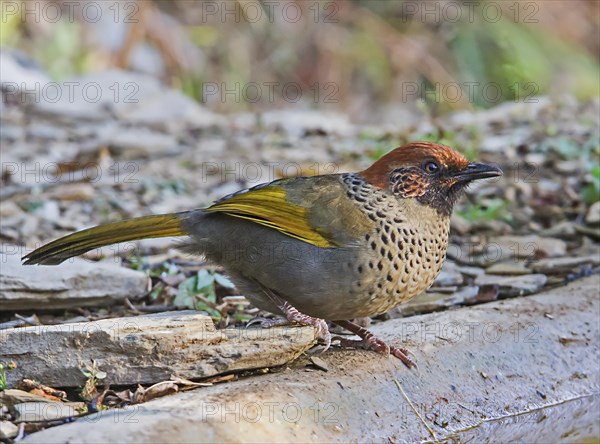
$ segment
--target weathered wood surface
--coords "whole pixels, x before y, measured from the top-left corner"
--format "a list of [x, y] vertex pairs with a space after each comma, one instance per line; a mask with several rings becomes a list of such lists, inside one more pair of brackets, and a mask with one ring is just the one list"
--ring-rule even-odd
[[270, 329], [253, 328], [216, 330], [210, 317], [191, 311], [183, 311], [50, 326], [37, 326], [0, 331], [0, 346], [2, 361], [14, 360], [18, 367], [8, 373], [9, 387], [23, 378], [34, 379], [50, 386], [69, 387], [83, 386], [86, 378], [81, 371], [94, 360], [98, 369], [108, 373], [102, 382], [114, 385], [133, 385], [168, 380], [172, 374], [189, 378], [200, 378], [237, 370], [277, 366], [287, 363], [315, 344], [317, 335], [313, 328], [282, 327]]
[[[433, 439], [393, 381], [396, 377], [417, 410], [441, 441], [455, 435], [478, 442], [519, 441], [553, 442], [557, 440], [573, 442], [598, 437], [600, 430], [597, 414], [600, 403], [599, 276], [593, 276], [542, 294], [390, 321], [374, 326], [373, 331], [394, 344], [402, 343], [414, 352], [420, 368], [420, 374], [408, 370], [396, 360], [365, 351], [333, 350], [320, 356], [330, 371], [308, 370], [299, 364], [286, 371], [203, 388], [158, 399], [121, 410], [110, 410], [29, 436], [24, 443], [77, 442], [327, 442], [369, 441], [380, 442], [411, 442]], [[190, 359], [202, 360], [200, 350], [183, 351]]]

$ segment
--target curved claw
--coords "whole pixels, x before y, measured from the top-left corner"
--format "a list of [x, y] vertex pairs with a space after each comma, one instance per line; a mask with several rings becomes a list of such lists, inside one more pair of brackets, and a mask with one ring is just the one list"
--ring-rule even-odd
[[362, 348], [368, 350], [372, 350], [384, 354], [388, 356], [391, 355], [401, 360], [407, 367], [411, 368], [416, 367], [414, 361], [409, 358], [409, 354], [413, 356], [415, 355], [403, 348], [391, 347], [382, 340], [373, 335], [372, 333], [364, 328], [349, 321], [333, 321], [337, 324], [362, 338], [361, 340], [355, 340], [336, 337], [336, 340], [339, 340], [342, 347], [347, 347]]
[[324, 342], [324, 347], [321, 353], [325, 352], [330, 348], [332, 340], [331, 334], [328, 327], [326, 321], [322, 320], [324, 319], [312, 318], [318, 321], [311, 325], [317, 327], [318, 331], [318, 338]]
[[415, 362], [408, 357], [409, 352], [413, 357], [415, 355], [411, 353], [408, 350], [395, 347], [388, 347], [391, 355], [399, 359], [409, 368], [413, 368], [413, 367], [417, 368], [417, 372], [418, 372], [418, 368]]
[[245, 328], [248, 328], [253, 325], [258, 324], [263, 328], [271, 328], [277, 326], [288, 325], [290, 322], [285, 318], [274, 318], [258, 317], [251, 320], [246, 324]]

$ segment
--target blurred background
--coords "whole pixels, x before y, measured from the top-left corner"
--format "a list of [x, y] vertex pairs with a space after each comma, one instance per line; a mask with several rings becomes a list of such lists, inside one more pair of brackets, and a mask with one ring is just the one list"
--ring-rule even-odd
[[[21, 257], [51, 239], [98, 224], [138, 216], [202, 208], [232, 192], [283, 177], [360, 171], [393, 148], [418, 139], [450, 145], [472, 160], [500, 166], [504, 177], [473, 183], [454, 209], [445, 266], [429, 291], [373, 320], [410, 316], [479, 304], [537, 294], [600, 272], [600, 1], [469, 1], [229, 0], [225, 1], [79, 0], [0, 0], [0, 332], [29, 325], [87, 321], [190, 308], [209, 314], [219, 328], [239, 326], [262, 313], [234, 288], [223, 268], [177, 250], [174, 239], [160, 238], [108, 246], [54, 268], [22, 266]], [[596, 404], [583, 398], [597, 391], [597, 366], [572, 361], [574, 347], [586, 347], [581, 356], [597, 357], [597, 326], [584, 321], [593, 307], [576, 283], [564, 290], [565, 302], [553, 309], [538, 303], [536, 331], [568, 348], [547, 360], [531, 353], [531, 362], [504, 361], [514, 368], [495, 370], [493, 364], [474, 365], [479, 354], [470, 351], [464, 368], [473, 370], [467, 392], [450, 384], [453, 395], [469, 393], [473, 377], [516, 389], [518, 404], [511, 405], [498, 398], [499, 427], [511, 426], [504, 418], [519, 413], [505, 441], [541, 441], [541, 435], [577, 442], [598, 442]], [[469, 406], [436, 419], [436, 431], [461, 430], [481, 422], [488, 398], [483, 394]], [[38, 347], [42, 334], [34, 339], [33, 366], [0, 367], [0, 391], [9, 371], [48, 384], [36, 372], [39, 350], [56, 350], [57, 340]], [[86, 368], [82, 399], [97, 399], [95, 369]], [[554, 319], [570, 310], [576, 321], [560, 332]], [[26, 434], [48, 425], [42, 417], [24, 426]], [[515, 369], [520, 368], [537, 383], [526, 388]], [[519, 406], [526, 404], [537, 412], [524, 423]], [[123, 406], [131, 400], [106, 398], [104, 406]], [[568, 415], [536, 409], [561, 404]], [[62, 375], [63, 358], [51, 362], [53, 374]], [[555, 383], [557, 361], [568, 371]], [[517, 427], [544, 431], [545, 435], [522, 433]], [[0, 409], [0, 423], [14, 420]], [[564, 402], [577, 398], [581, 408]]]
[[470, 2], [448, 1], [227, 1], [125, 1], [2, 1], [1, 47], [19, 49], [58, 82], [80, 74], [115, 68], [148, 73], [218, 112], [252, 111], [284, 107], [339, 109], [358, 122], [402, 120], [406, 105], [417, 104], [434, 114], [465, 108], [487, 108], [505, 101], [530, 99], [534, 96], [571, 94], [582, 101], [599, 95], [599, 41], [600, 1], [490, 1]]
[[[416, 139], [450, 144], [471, 159], [501, 166], [505, 178], [473, 184], [456, 208], [451, 223], [452, 261], [485, 269], [501, 263], [492, 276], [525, 275], [537, 285], [523, 289], [517, 277], [515, 294], [528, 294], [590, 272], [597, 264], [580, 258], [598, 257], [600, 234], [600, 84], [600, 2], [596, 1], [298, 1], [289, 0], [191, 1], [112, 0], [38, 1], [2, 0], [0, 35], [0, 140], [2, 147], [0, 202], [0, 242], [10, 244], [15, 273], [35, 272], [19, 263], [21, 255], [57, 236], [100, 223], [148, 214], [200, 208], [229, 193], [286, 176], [359, 171], [391, 149]], [[86, 258], [111, 260], [151, 274], [153, 291], [140, 290], [140, 303], [206, 309], [224, 325], [243, 319], [238, 312], [219, 311], [215, 291], [210, 292], [211, 306], [198, 283], [197, 268], [215, 270], [189, 256], [183, 262], [169, 239], [154, 239], [90, 252]], [[536, 260], [556, 257], [571, 261], [562, 272], [530, 278]], [[515, 259], [507, 246], [498, 257], [485, 253], [490, 244], [513, 246]], [[37, 296], [8, 308], [21, 310], [39, 305]], [[458, 283], [480, 296], [471, 275]], [[481, 291], [482, 300], [489, 301], [507, 294]], [[212, 283], [208, 287], [227, 293], [233, 290]], [[27, 289], [31, 279], [26, 273], [21, 280]], [[477, 247], [461, 256], [467, 243]], [[65, 308], [54, 300], [48, 306]]]

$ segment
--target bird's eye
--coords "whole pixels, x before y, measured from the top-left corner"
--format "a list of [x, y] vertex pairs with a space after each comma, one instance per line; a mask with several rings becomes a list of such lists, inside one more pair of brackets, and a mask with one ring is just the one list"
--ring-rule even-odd
[[423, 166], [423, 170], [428, 173], [433, 174], [434, 174], [440, 171], [440, 167], [436, 162], [432, 161], [427, 161]]

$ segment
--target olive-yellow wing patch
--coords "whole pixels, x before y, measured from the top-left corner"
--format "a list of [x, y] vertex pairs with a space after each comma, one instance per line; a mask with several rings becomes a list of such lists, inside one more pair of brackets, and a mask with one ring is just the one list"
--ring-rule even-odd
[[308, 208], [289, 202], [286, 197], [288, 191], [277, 185], [266, 185], [224, 198], [206, 209], [207, 212], [218, 212], [245, 219], [277, 230], [282, 233], [319, 247], [327, 248], [334, 246], [333, 242], [310, 225], [308, 217]]

